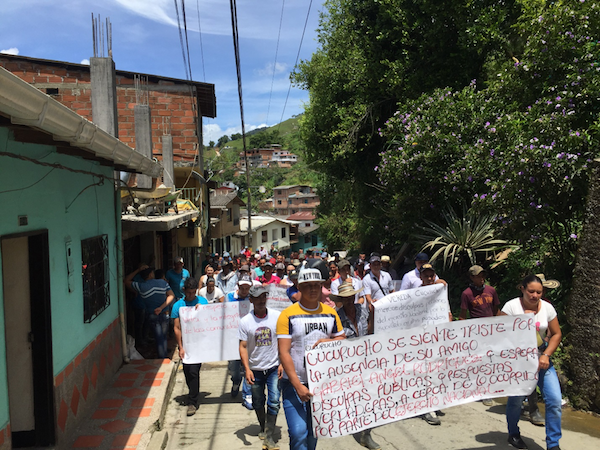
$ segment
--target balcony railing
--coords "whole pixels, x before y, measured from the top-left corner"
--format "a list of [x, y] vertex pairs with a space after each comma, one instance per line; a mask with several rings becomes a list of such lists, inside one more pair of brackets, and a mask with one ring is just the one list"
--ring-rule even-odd
[[198, 188], [194, 187], [190, 187], [192, 188], [182, 188], [180, 198], [189, 200], [195, 203], [197, 197], [199, 192]]

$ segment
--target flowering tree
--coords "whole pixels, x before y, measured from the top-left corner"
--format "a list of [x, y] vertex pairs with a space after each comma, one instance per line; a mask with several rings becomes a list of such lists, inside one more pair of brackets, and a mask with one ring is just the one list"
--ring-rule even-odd
[[[389, 215], [396, 219], [396, 235], [401, 238], [411, 233], [416, 217], [439, 221], [440, 211], [447, 205], [457, 207], [465, 202], [476, 210], [499, 216], [499, 237], [517, 239], [525, 253], [534, 254], [539, 266], [570, 286], [578, 238], [585, 213], [585, 202], [590, 181], [590, 164], [598, 154], [600, 135], [600, 5], [596, 2], [580, 0], [546, 2], [538, 0], [522, 2], [523, 13], [518, 23], [523, 47], [510, 58], [491, 58], [486, 62], [487, 75], [462, 89], [438, 89], [415, 100], [401, 102], [396, 113], [379, 132], [388, 143], [380, 155], [380, 162], [376, 169], [386, 194], [380, 201], [391, 206]], [[579, 379], [577, 385], [593, 384], [590, 392], [600, 393], [598, 377], [594, 380]], [[572, 342], [587, 354], [589, 343]], [[581, 401], [581, 406], [590, 406], [588, 391]], [[565, 302], [560, 300], [557, 306], [561, 313]], [[522, 266], [523, 270], [532, 271], [536, 267]]]

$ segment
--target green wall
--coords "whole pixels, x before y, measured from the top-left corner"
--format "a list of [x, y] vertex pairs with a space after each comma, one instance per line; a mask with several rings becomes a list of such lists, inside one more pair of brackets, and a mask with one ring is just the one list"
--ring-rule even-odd
[[[57, 163], [67, 167], [108, 177], [101, 186], [88, 187], [99, 180], [90, 174], [74, 173], [63, 169], [46, 167], [31, 162], [0, 155], [0, 236], [47, 229], [49, 241], [52, 317], [53, 370], [56, 375], [104, 329], [118, 316], [117, 261], [117, 237], [115, 223], [113, 168], [100, 165], [96, 162], [57, 153], [55, 147], [35, 144], [25, 144], [13, 141], [12, 133], [6, 128], [0, 127], [0, 151], [23, 156], [47, 163]], [[83, 298], [82, 279], [79, 270], [81, 263], [81, 240], [103, 234], [108, 234], [110, 277], [110, 306], [89, 324], [83, 324]], [[3, 290], [0, 276], [0, 429], [8, 420], [8, 393], [7, 389]], [[72, 278], [73, 292], [68, 291], [65, 241], [70, 236], [75, 273]], [[18, 226], [18, 218], [21, 214], [28, 216], [28, 226]], [[6, 264], [0, 252], [0, 275], [2, 264]]]

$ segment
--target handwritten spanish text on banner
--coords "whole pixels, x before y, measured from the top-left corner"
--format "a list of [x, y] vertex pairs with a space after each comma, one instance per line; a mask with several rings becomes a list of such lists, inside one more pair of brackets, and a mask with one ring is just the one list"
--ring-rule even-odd
[[183, 364], [193, 364], [207, 362], [234, 360], [240, 359], [239, 352], [239, 338], [238, 334], [239, 320], [248, 313], [250, 306], [249, 300], [242, 302], [234, 302], [218, 303], [207, 305], [200, 305], [197, 309], [193, 307], [182, 307], [179, 312], [183, 344], [185, 354]]
[[538, 351], [536, 341], [536, 327], [532, 314], [516, 316], [504, 316], [423, 326], [406, 330], [395, 330], [354, 339], [328, 342], [306, 353], [306, 366], [310, 392], [314, 395], [310, 403], [315, 437], [337, 437], [437, 410], [486, 398], [530, 394], [537, 383]]
[[373, 303], [375, 309], [374, 316], [374, 330], [375, 334], [394, 329], [407, 329], [422, 325], [446, 322], [450, 319], [448, 315], [449, 309], [447, 291], [447, 287], [441, 283], [392, 293]]
[[275, 284], [271, 284], [266, 286], [268, 290], [267, 295], [267, 308], [272, 309], [279, 311], [282, 311], [286, 308], [292, 304], [287, 295], [286, 288]]

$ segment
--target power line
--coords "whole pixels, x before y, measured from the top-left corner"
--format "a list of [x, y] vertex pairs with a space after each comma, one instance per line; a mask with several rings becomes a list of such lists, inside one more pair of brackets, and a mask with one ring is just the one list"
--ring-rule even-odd
[[270, 92], [266, 119], [267, 127], [268, 125], [268, 121], [270, 109], [271, 100], [273, 91], [274, 81], [276, 71], [277, 63], [278, 51], [282, 26], [283, 17], [285, 5], [285, 0], [283, 0], [282, 5], [279, 28], [276, 47], [275, 58], [273, 69], [273, 72]]
[[[185, 8], [185, 0], [181, 0], [181, 7], [182, 11], [184, 32], [182, 32], [181, 23], [182, 21], [180, 17], [178, 4], [177, 0], [174, 0], [175, 10], [176, 14], [181, 48], [188, 86], [193, 114], [193, 119], [198, 139], [198, 143], [194, 157], [193, 166], [195, 167], [203, 147], [202, 138], [202, 131], [200, 127], [198, 118], [201, 118], [201, 110], [199, 98], [196, 95], [196, 104], [193, 100], [194, 94], [194, 90], [191, 84], [193, 80], [192, 76], [191, 59], [189, 49], [189, 42], [187, 28], [187, 22]], [[191, 170], [183, 186], [185, 189], [190, 179], [193, 171]], [[183, 37], [185, 33], [185, 46]], [[204, 170], [203, 166], [200, 170]]]
[[200, 51], [201, 55], [202, 67], [203, 77], [203, 81], [206, 81], [205, 70], [204, 58], [203, 51], [202, 34], [200, 17], [199, 8], [199, 0], [196, 0], [197, 8], [198, 23], [199, 31]]
[[[304, 37], [309, 18], [310, 13], [312, 5], [312, 0], [310, 1], [305, 22], [300, 43], [296, 59], [294, 66], [295, 67], [297, 66]], [[291, 89], [292, 83], [290, 79], [290, 83], [288, 89], [284, 106], [278, 127], [278, 131], [281, 125], [289, 97]]]
[[252, 249], [252, 232], [251, 221], [252, 211], [251, 207], [250, 168], [246, 144], [246, 139], [244, 113], [242, 88], [241, 67], [239, 52], [239, 35], [237, 19], [237, 9], [236, 0], [230, 0], [230, 4], [232, 23], [232, 31], [234, 50], [238, 86], [238, 92], [240, 108], [242, 134], [242, 138], [244, 157], [246, 168], [247, 194], [248, 224], [248, 247]]

